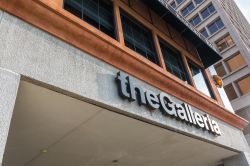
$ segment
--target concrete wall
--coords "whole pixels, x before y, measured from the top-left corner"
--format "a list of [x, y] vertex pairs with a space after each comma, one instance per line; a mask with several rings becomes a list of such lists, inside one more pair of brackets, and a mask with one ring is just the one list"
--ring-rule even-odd
[[20, 75], [17, 74], [0, 68], [0, 166], [2, 161], [2, 160], [6, 143], [10, 125], [12, 115], [15, 103], [17, 92], [19, 85], [20, 79]]
[[241, 153], [238, 155], [224, 160], [224, 166], [249, 166], [250, 164], [250, 154], [248, 153]]
[[[121, 113], [130, 115], [166, 128], [174, 130], [187, 135], [232, 149], [240, 151], [249, 151], [246, 141], [241, 131], [217, 119], [218, 122], [222, 131], [222, 136], [217, 137], [205, 131], [170, 118], [167, 118], [158, 111], [151, 112], [145, 107], [139, 107], [137, 103], [131, 103], [126, 100], [122, 100], [118, 95], [115, 79], [116, 74], [119, 70], [103, 62], [98, 60], [87, 54], [30, 25], [4, 12], [0, 27], [0, 56], [1, 54], [0, 66], [34, 79], [53, 86], [58, 90], [57, 88], [79, 95], [82, 99]], [[134, 78], [134, 82], [142, 87], [157, 93], [159, 93], [159, 90]], [[199, 109], [193, 108], [196, 111], [202, 113]], [[182, 102], [172, 97], [176, 101], [174, 102]]]

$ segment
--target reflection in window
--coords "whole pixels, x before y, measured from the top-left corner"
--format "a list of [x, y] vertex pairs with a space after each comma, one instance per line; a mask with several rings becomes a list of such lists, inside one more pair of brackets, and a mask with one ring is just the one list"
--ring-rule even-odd
[[109, 0], [64, 0], [64, 8], [68, 11], [87, 22], [101, 31], [114, 38], [115, 38], [115, 34], [113, 14], [113, 6], [111, 1]]
[[248, 75], [248, 76], [243, 78], [243, 79], [238, 80], [236, 83], [240, 91], [241, 95], [244, 95], [250, 92], [250, 75]]
[[224, 87], [224, 88], [227, 95], [230, 101], [231, 101], [237, 98], [238, 97], [232, 84], [229, 84]]
[[220, 77], [224, 77], [222, 76], [226, 75], [226, 72], [222, 64], [223, 63], [219, 63], [215, 65], [215, 69], [217, 73]]
[[185, 68], [184, 64], [182, 60], [182, 58], [178, 50], [177, 50], [168, 44], [162, 41], [160, 43], [166, 66], [169, 72], [186, 82], [190, 84], [190, 81]]
[[173, 2], [170, 3], [171, 7], [175, 9], [176, 8], [176, 4], [174, 0]]
[[204, 28], [199, 32], [206, 38], [210, 37], [209, 36], [207, 31], [206, 28]]
[[216, 20], [214, 22], [208, 26], [208, 31], [209, 29], [210, 34], [213, 34], [218, 31], [224, 27], [224, 24], [220, 18]]
[[211, 15], [215, 12], [215, 9], [213, 5], [211, 4], [203, 10], [201, 12], [202, 18], [205, 19]]
[[[217, 88], [218, 91], [225, 107], [226, 108], [232, 112], [234, 112], [230, 102], [224, 89], [225, 88]], [[217, 75], [217, 74], [213, 66], [211, 66], [210, 65], [209, 70], [212, 76], [213, 75]]]
[[230, 72], [236, 71], [238, 69], [246, 64], [246, 63], [241, 54], [239, 52], [238, 54], [227, 60], [225, 62], [227, 65]]
[[228, 35], [224, 37], [219, 41], [216, 43], [216, 45], [218, 49], [220, 52], [233, 45], [234, 43], [234, 42], [230, 35], [228, 33]]
[[204, 0], [194, 0], [195, 4], [197, 5], [201, 4]]
[[201, 19], [199, 15], [196, 15], [195, 17], [190, 20], [190, 23], [194, 26], [198, 25], [201, 21]]
[[176, 0], [176, 1], [178, 5], [182, 3], [184, 0]]
[[150, 31], [135, 20], [123, 12], [121, 12], [121, 14], [122, 26], [124, 35], [125, 45], [136, 52], [140, 54], [149, 60], [156, 64], [159, 64], [158, 57], [156, 54], [153, 41], [151, 32]]
[[189, 66], [192, 74], [193, 80], [197, 89], [206, 95], [210, 97], [214, 98], [214, 96], [209, 84], [208, 85], [208, 81], [204, 75], [203, 71], [198, 67], [195, 65], [191, 63], [189, 63]]
[[183, 9], [182, 10], [181, 12], [183, 16], [184, 16], [188, 15], [192, 10], [193, 12], [193, 10], [195, 7], [192, 1]]

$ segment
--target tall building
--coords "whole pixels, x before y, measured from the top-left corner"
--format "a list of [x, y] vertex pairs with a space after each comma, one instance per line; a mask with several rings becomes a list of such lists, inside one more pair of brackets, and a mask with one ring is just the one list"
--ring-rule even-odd
[[[225, 91], [236, 113], [249, 120], [250, 118], [250, 25], [239, 9], [234, 0], [168, 0], [167, 3], [171, 6], [201, 33], [214, 45], [223, 57], [221, 61], [217, 62], [214, 66], [219, 76], [223, 77]], [[249, 143], [250, 143], [250, 126], [248, 126], [244, 132]]]
[[[123, 166], [167, 166], [250, 166], [250, 150], [242, 130], [248, 125], [248, 121], [225, 108], [217, 88], [221, 84], [221, 79], [212, 76], [207, 68], [222, 59], [220, 55], [207, 39], [196, 30], [182, 17], [162, 1], [152, 0], [16, 0], [0, 0], [0, 166], [7, 166]], [[224, 25], [221, 18], [217, 17], [213, 23], [211, 32], [221, 29]], [[208, 15], [214, 7], [208, 6]], [[190, 7], [182, 13], [188, 15]], [[209, 4], [199, 1], [194, 1], [202, 5]], [[227, 45], [235, 42], [226, 39]], [[236, 58], [241, 55], [237, 53]]]

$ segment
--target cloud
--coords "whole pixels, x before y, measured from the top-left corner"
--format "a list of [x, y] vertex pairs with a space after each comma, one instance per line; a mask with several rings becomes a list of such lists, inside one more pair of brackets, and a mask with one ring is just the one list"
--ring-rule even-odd
[[250, 22], [250, 7], [249, 9], [250, 5], [250, 1], [248, 0], [235, 0], [236, 3], [246, 18], [247, 18], [248, 22]]

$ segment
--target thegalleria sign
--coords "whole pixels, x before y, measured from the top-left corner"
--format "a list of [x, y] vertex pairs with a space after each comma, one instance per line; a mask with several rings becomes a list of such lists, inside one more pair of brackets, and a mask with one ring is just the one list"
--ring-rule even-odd
[[210, 119], [209, 115], [205, 114], [206, 115], [201, 115], [198, 113], [193, 111], [189, 105], [185, 103], [179, 104], [174, 102], [167, 94], [162, 92], [158, 95], [152, 92], [145, 90], [140, 87], [135, 85], [132, 81], [129, 76], [124, 73], [118, 71], [116, 79], [117, 80], [119, 93], [122, 97], [127, 99], [132, 102], [137, 100], [140, 106], [141, 105], [145, 105], [149, 107], [149, 108], [153, 110], [158, 109], [161, 111], [164, 116], [170, 116], [187, 123], [198, 127], [208, 131], [216, 135], [221, 135], [221, 132], [218, 123], [214, 120]]

